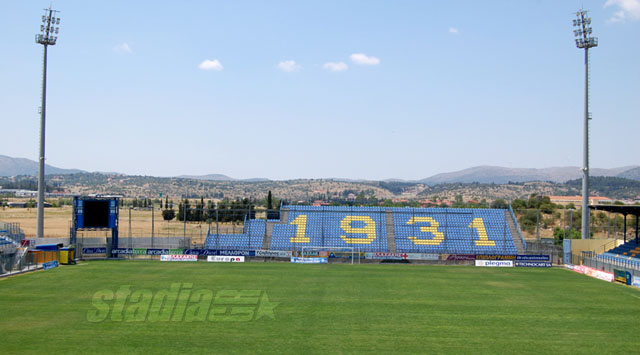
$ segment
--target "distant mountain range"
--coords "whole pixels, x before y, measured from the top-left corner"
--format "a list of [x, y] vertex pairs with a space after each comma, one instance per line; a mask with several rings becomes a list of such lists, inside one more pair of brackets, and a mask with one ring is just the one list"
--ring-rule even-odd
[[[37, 162], [26, 158], [15, 158], [3, 155], [0, 155], [0, 176], [34, 175], [38, 174], [39, 167]], [[75, 169], [65, 169], [59, 168], [46, 164], [45, 169], [46, 174], [68, 174], [81, 173], [86, 171]]]
[[[408, 181], [397, 179], [390, 179], [385, 182], [423, 183], [430, 186], [448, 183], [490, 183], [501, 184], [513, 182], [549, 181], [561, 183], [582, 177], [582, 170], [578, 167], [555, 167], [538, 169], [534, 168], [509, 168], [494, 166], [479, 166], [458, 171], [438, 174], [418, 181]], [[38, 171], [38, 163], [28, 159], [11, 157], [0, 155], [0, 176], [37, 175]], [[608, 169], [595, 168], [591, 169], [591, 176], [621, 177], [640, 181], [640, 166], [628, 166]], [[264, 178], [236, 179], [222, 174], [209, 174], [207, 175], [182, 175], [176, 177], [190, 179], [212, 181], [258, 182], [272, 181], [270, 179]], [[46, 175], [56, 175], [86, 172], [78, 169], [64, 169], [46, 165]], [[333, 179], [339, 181], [362, 182], [367, 180]]]
[[[582, 177], [582, 169], [578, 167], [556, 167], [536, 169], [537, 168], [509, 168], [493, 166], [479, 166], [453, 172], [439, 174], [418, 181], [430, 185], [435, 185], [445, 183], [492, 183], [501, 184], [512, 182], [547, 181], [556, 182], [564, 182]], [[640, 167], [636, 166], [629, 166], [617, 168], [607, 169], [591, 168], [590, 176], [600, 176], [623, 177], [631, 179], [640, 180]]]
[[259, 182], [270, 181], [269, 179], [263, 178], [236, 179], [222, 174], [209, 174], [207, 175], [185, 175], [177, 176], [177, 178], [183, 178], [199, 180], [216, 181], [231, 181], [252, 182]]

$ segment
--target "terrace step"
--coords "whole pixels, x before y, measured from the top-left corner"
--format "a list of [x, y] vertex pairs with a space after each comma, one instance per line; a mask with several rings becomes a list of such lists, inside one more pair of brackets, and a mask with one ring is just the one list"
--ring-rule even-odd
[[525, 253], [525, 249], [521, 239], [520, 238], [520, 234], [511, 214], [509, 211], [505, 211], [505, 217], [513, 240], [517, 250], [518, 254], [523, 254]]
[[395, 237], [394, 225], [393, 220], [393, 214], [392, 210], [385, 210], [386, 231], [387, 239], [387, 243], [388, 251], [391, 252], [396, 252]]

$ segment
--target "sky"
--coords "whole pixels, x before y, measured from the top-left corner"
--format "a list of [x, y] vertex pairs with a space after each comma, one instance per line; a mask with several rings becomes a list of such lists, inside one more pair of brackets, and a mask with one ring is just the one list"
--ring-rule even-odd
[[578, 9], [589, 10], [598, 47], [590, 50], [591, 86], [591, 167], [608, 168], [639, 164], [640, 100], [640, 0], [438, 1], [329, 1], [53, 1], [4, 0], [0, 24], [0, 154], [38, 160], [43, 47], [33, 40], [40, 29], [42, 10], [52, 4], [61, 19], [58, 42], [48, 50], [46, 162], [56, 167], [140, 175], [169, 176], [221, 173], [236, 178], [292, 179], [296, 178], [415, 179], [481, 165], [529, 168], [582, 165], [584, 98], [584, 51], [575, 47], [572, 22]]

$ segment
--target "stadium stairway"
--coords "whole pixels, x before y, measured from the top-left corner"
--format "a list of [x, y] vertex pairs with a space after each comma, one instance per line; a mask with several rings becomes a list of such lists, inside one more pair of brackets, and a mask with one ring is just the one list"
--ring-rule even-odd
[[265, 239], [264, 237], [262, 248], [264, 250], [269, 248], [271, 241], [271, 237], [273, 233], [273, 225], [277, 223], [278, 222], [267, 221], [266, 226]]
[[388, 251], [393, 253], [396, 252], [395, 239], [394, 223], [393, 218], [393, 214], [392, 210], [388, 209], [389, 210], [385, 210], [386, 227], [387, 243]]
[[271, 241], [273, 233], [273, 226], [276, 224], [288, 224], [288, 216], [289, 210], [283, 207], [280, 211], [280, 221], [272, 220], [268, 220], [266, 224], [266, 228], [265, 237], [263, 240], [262, 250], [266, 250], [270, 249]]
[[511, 213], [507, 210], [503, 213], [505, 213], [505, 217], [515, 245], [517, 250], [518, 254], [525, 254], [525, 249], [521, 239], [520, 238], [520, 232], [519, 232], [515, 222], [512, 217]]

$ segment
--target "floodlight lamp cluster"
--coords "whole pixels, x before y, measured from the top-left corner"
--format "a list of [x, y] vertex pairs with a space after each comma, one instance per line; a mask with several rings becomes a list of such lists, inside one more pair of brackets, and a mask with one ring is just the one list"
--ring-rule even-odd
[[586, 49], [598, 46], [598, 40], [596, 37], [592, 37], [591, 18], [587, 16], [587, 11], [579, 10], [581, 11], [576, 12], [577, 19], [573, 19], [573, 26], [577, 28], [573, 31], [576, 38], [575, 41], [577, 47]]
[[57, 11], [49, 9], [45, 9], [45, 15], [42, 16], [42, 23], [40, 27], [41, 33], [36, 35], [36, 42], [40, 44], [47, 45], [55, 45], [58, 38], [60, 18], [54, 16]]

